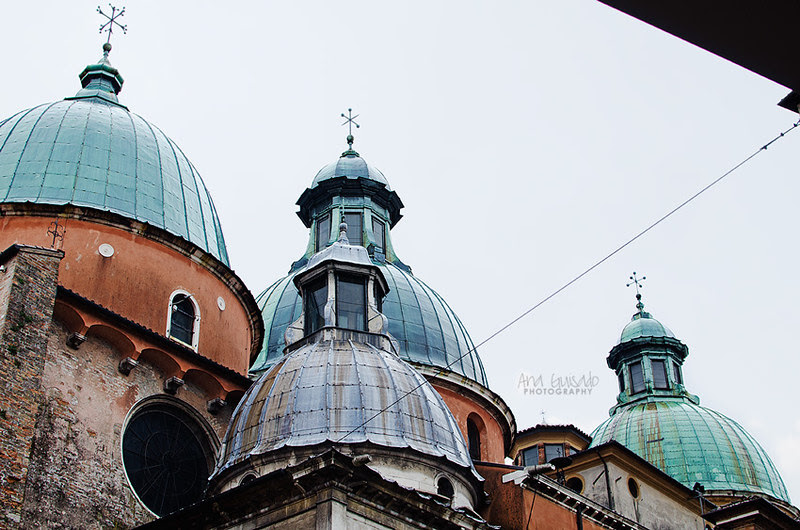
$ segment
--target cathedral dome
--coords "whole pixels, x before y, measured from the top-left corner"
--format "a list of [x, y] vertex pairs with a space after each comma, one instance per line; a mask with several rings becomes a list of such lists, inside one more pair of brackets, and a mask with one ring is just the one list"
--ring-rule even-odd
[[[488, 387], [485, 371], [466, 328], [441, 296], [414, 275], [393, 263], [377, 263], [386, 278], [390, 290], [383, 302], [383, 311], [389, 321], [389, 333], [397, 340], [399, 347], [398, 355], [406, 361], [449, 370]], [[293, 282], [294, 272], [276, 282], [259, 295], [257, 299], [265, 324], [265, 339], [261, 350], [251, 370], [257, 372], [267, 369], [283, 357], [284, 333], [289, 324], [298, 318], [302, 311], [302, 301]]]
[[428, 456], [442, 457], [462, 468], [472, 468], [470, 456], [465, 442], [451, 413], [440, 396], [422, 375], [392, 353], [355, 340], [322, 340], [304, 345], [284, 357], [269, 371], [261, 376], [245, 394], [233, 414], [220, 455], [217, 474], [245, 459], [285, 447], [309, 447], [325, 442], [348, 444], [367, 442], [382, 447], [410, 449]]
[[683, 364], [689, 352], [687, 347], [666, 327], [644, 310], [641, 294], [637, 293], [637, 311], [622, 332], [619, 343], [612, 348], [607, 358], [608, 365], [618, 376], [620, 391], [609, 418], [592, 432], [592, 448], [611, 441], [616, 441], [689, 488], [698, 483], [704, 487], [707, 495], [718, 498], [766, 495], [785, 503], [790, 503], [786, 488], [776, 468], [762, 447], [738, 423], [722, 414], [701, 406], [699, 398], [686, 390], [683, 378]]
[[688, 487], [698, 482], [708, 491], [730, 491], [765, 494], [786, 502], [790, 501], [784, 482], [764, 449], [735, 421], [719, 413], [684, 399], [678, 400], [663, 399], [634, 404], [621, 408], [592, 433], [592, 447], [615, 440]]
[[197, 171], [177, 145], [159, 129], [117, 102], [117, 94], [121, 91], [122, 79], [118, 71], [108, 63], [107, 51], [97, 64], [88, 66], [81, 74], [82, 88], [76, 96], [22, 111], [0, 122], [0, 203], [68, 204], [110, 212], [150, 224], [191, 242], [228, 265], [228, 258], [220, 223], [210, 195]]

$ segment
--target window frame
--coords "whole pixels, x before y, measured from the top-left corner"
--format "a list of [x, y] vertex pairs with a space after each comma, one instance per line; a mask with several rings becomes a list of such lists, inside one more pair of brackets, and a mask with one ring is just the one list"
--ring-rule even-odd
[[[565, 449], [563, 443], [544, 443], [544, 457], [545, 463], [549, 463], [551, 461], [556, 458], [565, 457]], [[548, 448], [556, 450], [561, 454], [556, 455], [551, 458], [548, 458]]]
[[681, 368], [679, 364], [673, 361], [671, 364], [673, 369], [672, 374], [675, 385], [682, 385], [683, 383]]
[[[181, 289], [177, 289], [170, 294], [167, 313], [166, 332], [166, 336], [170, 339], [183, 345], [190, 347], [192, 350], [197, 351], [199, 342], [199, 330], [201, 318], [200, 308], [194, 296], [186, 290]], [[189, 300], [193, 306], [194, 312], [191, 339], [190, 343], [185, 341], [172, 334], [173, 322], [173, 316], [176, 306], [175, 298], [182, 295], [185, 298], [180, 301]]]
[[[628, 365], [629, 378], [631, 383], [630, 391], [631, 395], [643, 392], [647, 389], [646, 388], [642, 363], [641, 361], [637, 361]], [[638, 381], [634, 376], [634, 367], [637, 367], [639, 372], [638, 375]], [[636, 386], [638, 382], [640, 386]]]
[[[124, 420], [119, 441], [120, 455], [123, 473], [128, 486], [139, 504], [148, 512], [158, 517], [161, 517], [168, 514], [157, 514], [140, 496], [139, 488], [135, 487], [134, 483], [139, 481], [133, 475], [130, 462], [126, 465], [126, 461], [130, 456], [130, 448], [126, 449], [126, 435], [134, 422], [140, 421], [139, 418], [152, 412], [158, 412], [170, 414], [188, 428], [200, 446], [208, 468], [209, 477], [213, 472], [216, 462], [216, 456], [220, 446], [220, 442], [214, 430], [202, 416], [193, 408], [182, 401], [165, 395], [154, 395], [141, 400], [130, 409]], [[202, 494], [198, 500], [203, 499]]]
[[[328, 212], [317, 218], [315, 228], [315, 251], [318, 252], [325, 248], [329, 242], [331, 237], [331, 221], [332, 217], [331, 212]], [[321, 230], [323, 223], [327, 222], [327, 235], [323, 234]]]
[[[382, 220], [372, 215], [372, 231], [375, 245], [381, 252], [386, 253], [386, 223]], [[380, 245], [378, 239], [378, 234], [380, 234]]]
[[[333, 276], [335, 277], [336, 301], [335, 305], [336, 313], [336, 326], [343, 329], [366, 332], [368, 328], [367, 324], [368, 320], [368, 277], [359, 275], [354, 275], [343, 273], [337, 273]], [[343, 325], [340, 318], [343, 312], [341, 305], [343, 301], [341, 295], [340, 282], [355, 284], [360, 284], [363, 288], [363, 298], [361, 301], [361, 307], [363, 307], [363, 322], [358, 323], [363, 327], [347, 327]]]
[[[653, 388], [657, 390], [670, 390], [669, 376], [667, 370], [666, 359], [651, 359], [651, 369], [653, 380]], [[657, 366], [659, 366], [660, 374], [658, 375], [663, 375], [663, 383], [659, 384], [660, 383], [657, 378]]]
[[[344, 210], [344, 221], [347, 225], [347, 237], [350, 245], [359, 246], [363, 246], [364, 234], [364, 212], [359, 210]], [[358, 237], [355, 241], [351, 236], [351, 230], [355, 230], [352, 223], [348, 220], [348, 216], [357, 216], [359, 220], [358, 223], [360, 229], [354, 233], [358, 233]]]
[[[328, 279], [326, 274], [310, 282], [304, 290], [303, 297], [304, 333], [306, 336], [314, 333], [325, 326], [325, 320], [324, 309], [328, 299]], [[315, 323], [320, 321], [311, 318], [310, 305], [310, 300], [314, 300], [314, 294], [324, 289], [325, 294], [324, 304], [316, 309], [320, 310], [312, 316], [317, 316], [321, 319], [321, 324], [315, 326]]]

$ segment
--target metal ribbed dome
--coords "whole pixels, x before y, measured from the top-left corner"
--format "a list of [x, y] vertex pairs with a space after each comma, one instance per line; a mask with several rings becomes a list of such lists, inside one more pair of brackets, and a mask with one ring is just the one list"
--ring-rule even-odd
[[354, 151], [350, 150], [344, 153], [338, 160], [324, 167], [320, 170], [312, 181], [311, 188], [314, 188], [322, 181], [339, 177], [345, 177], [353, 179], [362, 178], [370, 179], [385, 185], [387, 190], [391, 190], [388, 181], [381, 171], [369, 164]]
[[[348, 340], [325, 340], [303, 346], [283, 358], [272, 369], [261, 376], [245, 394], [233, 414], [218, 461], [217, 473], [252, 456], [262, 454], [285, 447], [308, 447], [328, 441], [346, 444], [368, 442], [384, 447], [411, 449], [430, 456], [443, 457], [464, 468], [472, 467], [467, 447], [454, 418], [442, 399], [424, 377], [394, 354], [369, 345]], [[367, 421], [381, 411], [373, 420]]]
[[107, 57], [97, 64], [88, 66], [81, 76], [84, 87], [76, 97], [22, 111], [0, 123], [0, 203], [71, 204], [115, 213], [153, 225], [192, 242], [227, 265], [228, 257], [218, 217], [209, 193], [196, 170], [175, 143], [157, 128], [115, 101], [122, 79], [116, 70], [108, 64]]
[[786, 488], [776, 468], [762, 447], [735, 421], [719, 413], [682, 399], [643, 402], [620, 408], [591, 434], [593, 446], [615, 440], [691, 489], [697, 481], [708, 490], [728, 490], [766, 494], [790, 503]]
[[[391, 263], [378, 264], [386, 279], [390, 290], [383, 302], [383, 312], [389, 321], [389, 332], [399, 343], [399, 355], [404, 360], [434, 367], [445, 368], [452, 363], [447, 369], [460, 374], [488, 388], [488, 383], [482, 363], [464, 326], [442, 297], [415, 276]], [[267, 369], [282, 358], [284, 345], [284, 333], [289, 324], [298, 318], [302, 311], [302, 301], [292, 280], [295, 274], [290, 274], [272, 285], [259, 295], [257, 299], [265, 324], [265, 339], [261, 351], [251, 369], [255, 373]]]
[[676, 338], [672, 331], [645, 311], [634, 315], [633, 320], [624, 327], [620, 338], [619, 343], [623, 343], [636, 338], [647, 337], [661, 337]]

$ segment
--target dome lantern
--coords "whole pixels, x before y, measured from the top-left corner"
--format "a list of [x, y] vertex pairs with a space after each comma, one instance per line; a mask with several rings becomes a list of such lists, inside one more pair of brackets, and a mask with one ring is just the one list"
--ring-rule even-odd
[[[294, 277], [294, 282], [299, 292], [303, 307], [301, 316], [286, 329], [285, 340], [289, 352], [309, 341], [318, 340], [314, 336], [320, 331], [323, 339], [350, 338], [356, 337], [396, 353], [396, 348], [388, 336], [388, 320], [381, 312], [382, 301], [389, 289], [385, 278], [380, 268], [373, 264], [364, 247], [350, 244], [347, 237], [347, 224], [343, 215], [339, 227], [339, 238], [335, 243], [314, 255], [303, 270]], [[376, 335], [371, 337], [362, 334]]]
[[685, 398], [699, 404], [698, 398], [688, 393], [683, 386], [682, 365], [688, 353], [688, 348], [665, 326], [644, 309], [641, 293], [636, 292], [636, 312], [632, 317], [631, 321], [623, 330], [618, 344], [611, 350], [607, 359], [608, 366], [617, 374], [619, 385], [618, 406], [655, 395]]

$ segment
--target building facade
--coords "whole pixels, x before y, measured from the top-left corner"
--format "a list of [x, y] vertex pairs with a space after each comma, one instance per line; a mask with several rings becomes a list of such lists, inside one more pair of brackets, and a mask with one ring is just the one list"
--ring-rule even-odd
[[[701, 408], [679, 380], [686, 347], [641, 308], [608, 359], [620, 376], [621, 392], [613, 416], [590, 437], [571, 426], [539, 426], [518, 433], [512, 411], [489, 386], [478, 352], [456, 313], [398, 257], [390, 236], [404, 206], [384, 175], [353, 149], [353, 136], [341, 156], [319, 172], [298, 200], [300, 219], [309, 230], [308, 248], [284, 276], [255, 298], [231, 268], [213, 201], [194, 166], [169, 137], [119, 101], [124, 79], [109, 61], [110, 44], [104, 46], [102, 59], [82, 70], [77, 95], [23, 111], [0, 122], [0, 359], [0, 510], [0, 526], [11, 528], [297, 528], [529, 528], [644, 528], [724, 528], [739, 504], [756, 494], [758, 513], [791, 526], [797, 514], [769, 457], [733, 421]], [[723, 471], [685, 453], [680, 468], [670, 455], [687, 440], [681, 428], [649, 445], [653, 413], [663, 409], [671, 422], [695, 424], [718, 418], [718, 429], [696, 440], [697, 451], [717, 450]], [[724, 455], [719, 447], [720, 436], [739, 436]], [[636, 437], [620, 418], [647, 427]], [[680, 419], [675, 409], [688, 410], [700, 419]], [[705, 490], [694, 488], [689, 476], [701, 477]], [[747, 463], [731, 475], [725, 465]]]

